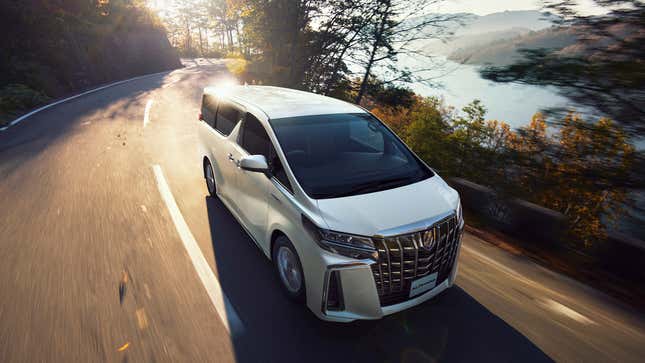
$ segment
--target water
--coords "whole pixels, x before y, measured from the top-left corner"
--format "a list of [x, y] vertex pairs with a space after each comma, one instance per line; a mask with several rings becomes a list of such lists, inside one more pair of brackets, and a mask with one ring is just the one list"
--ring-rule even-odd
[[479, 99], [488, 111], [486, 118], [503, 121], [515, 128], [528, 124], [535, 113], [546, 108], [557, 107], [572, 107], [571, 102], [564, 97], [558, 94], [555, 88], [507, 83], [497, 83], [481, 79], [477, 66], [459, 64], [446, 60], [442, 70], [435, 75], [429, 72], [429, 76], [448, 73], [434, 81], [442, 83], [443, 88], [432, 88], [420, 83], [415, 83], [408, 86], [417, 93], [424, 96], [435, 96], [442, 97], [448, 106], [452, 106], [459, 110], [475, 99]]

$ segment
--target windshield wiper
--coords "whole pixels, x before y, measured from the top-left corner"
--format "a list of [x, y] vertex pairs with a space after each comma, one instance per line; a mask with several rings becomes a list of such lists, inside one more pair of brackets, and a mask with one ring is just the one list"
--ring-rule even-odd
[[394, 186], [403, 185], [416, 180], [415, 178], [411, 177], [400, 177], [396, 178], [375, 181], [359, 184], [348, 190], [346, 190], [340, 193], [330, 195], [329, 198], [336, 198], [354, 195], [359, 194], [363, 194], [371, 192], [376, 191], [384, 190]]

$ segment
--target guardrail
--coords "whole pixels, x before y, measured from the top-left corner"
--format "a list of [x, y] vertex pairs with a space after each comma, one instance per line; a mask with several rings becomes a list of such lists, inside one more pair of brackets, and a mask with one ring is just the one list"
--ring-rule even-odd
[[613, 233], [596, 247], [583, 249], [572, 243], [566, 237], [567, 219], [562, 213], [522, 200], [514, 198], [508, 198], [492, 189], [460, 178], [451, 178], [447, 182], [460, 193], [461, 198], [464, 209], [476, 215], [489, 228], [500, 231], [519, 240], [539, 248], [548, 248], [554, 251], [567, 251], [587, 256], [594, 265], [605, 269], [619, 276], [632, 279], [639, 277], [645, 279], [645, 269], [641, 268], [645, 265], [645, 242], [619, 233]]

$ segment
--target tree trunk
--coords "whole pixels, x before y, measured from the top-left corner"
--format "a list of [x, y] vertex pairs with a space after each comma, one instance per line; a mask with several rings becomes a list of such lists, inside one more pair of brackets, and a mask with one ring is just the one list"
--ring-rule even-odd
[[184, 46], [187, 51], [190, 51], [191, 47], [191, 42], [190, 25], [187, 19], [186, 21], [186, 37]]
[[243, 49], [240, 36], [239, 23], [236, 19], [235, 21], [235, 29], [238, 46], [238, 49], [240, 53], [243, 53]]
[[369, 79], [370, 74], [378, 49], [379, 49], [382, 37], [389, 14], [390, 4], [388, 4], [383, 13], [382, 16], [377, 33], [375, 34], [375, 38], [372, 49], [370, 54], [370, 58], [367, 64], [364, 76], [360, 86], [358, 94], [355, 100], [356, 105], [360, 103], [365, 93]]
[[296, 50], [298, 44], [300, 31], [300, 11], [302, 7], [301, 1], [298, 1], [296, 5], [294, 23], [295, 21], [295, 29], [298, 30], [292, 32], [291, 42], [290, 46], [289, 67], [288, 85], [291, 87], [295, 86], [298, 82], [295, 80], [296, 76], [296, 68], [299, 62], [299, 57], [296, 56], [297, 53]]
[[201, 25], [198, 29], [199, 41], [200, 51], [200, 55], [203, 57], [204, 54], [203, 47], [202, 30]]
[[232, 31], [231, 27], [227, 25], [227, 26], [228, 46], [229, 50], [233, 50], [233, 46], [234, 46], [233, 42], [233, 38]]

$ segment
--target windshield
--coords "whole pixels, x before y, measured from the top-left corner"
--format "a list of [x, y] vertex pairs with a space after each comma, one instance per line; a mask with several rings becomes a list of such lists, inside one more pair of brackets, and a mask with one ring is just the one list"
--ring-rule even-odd
[[340, 197], [368, 193], [402, 186], [417, 182], [433, 176], [432, 171], [422, 164], [394, 134], [377, 119], [366, 113], [351, 113], [293, 117], [276, 119], [270, 121], [287, 160], [296, 178], [304, 190], [311, 198], [320, 199]]

